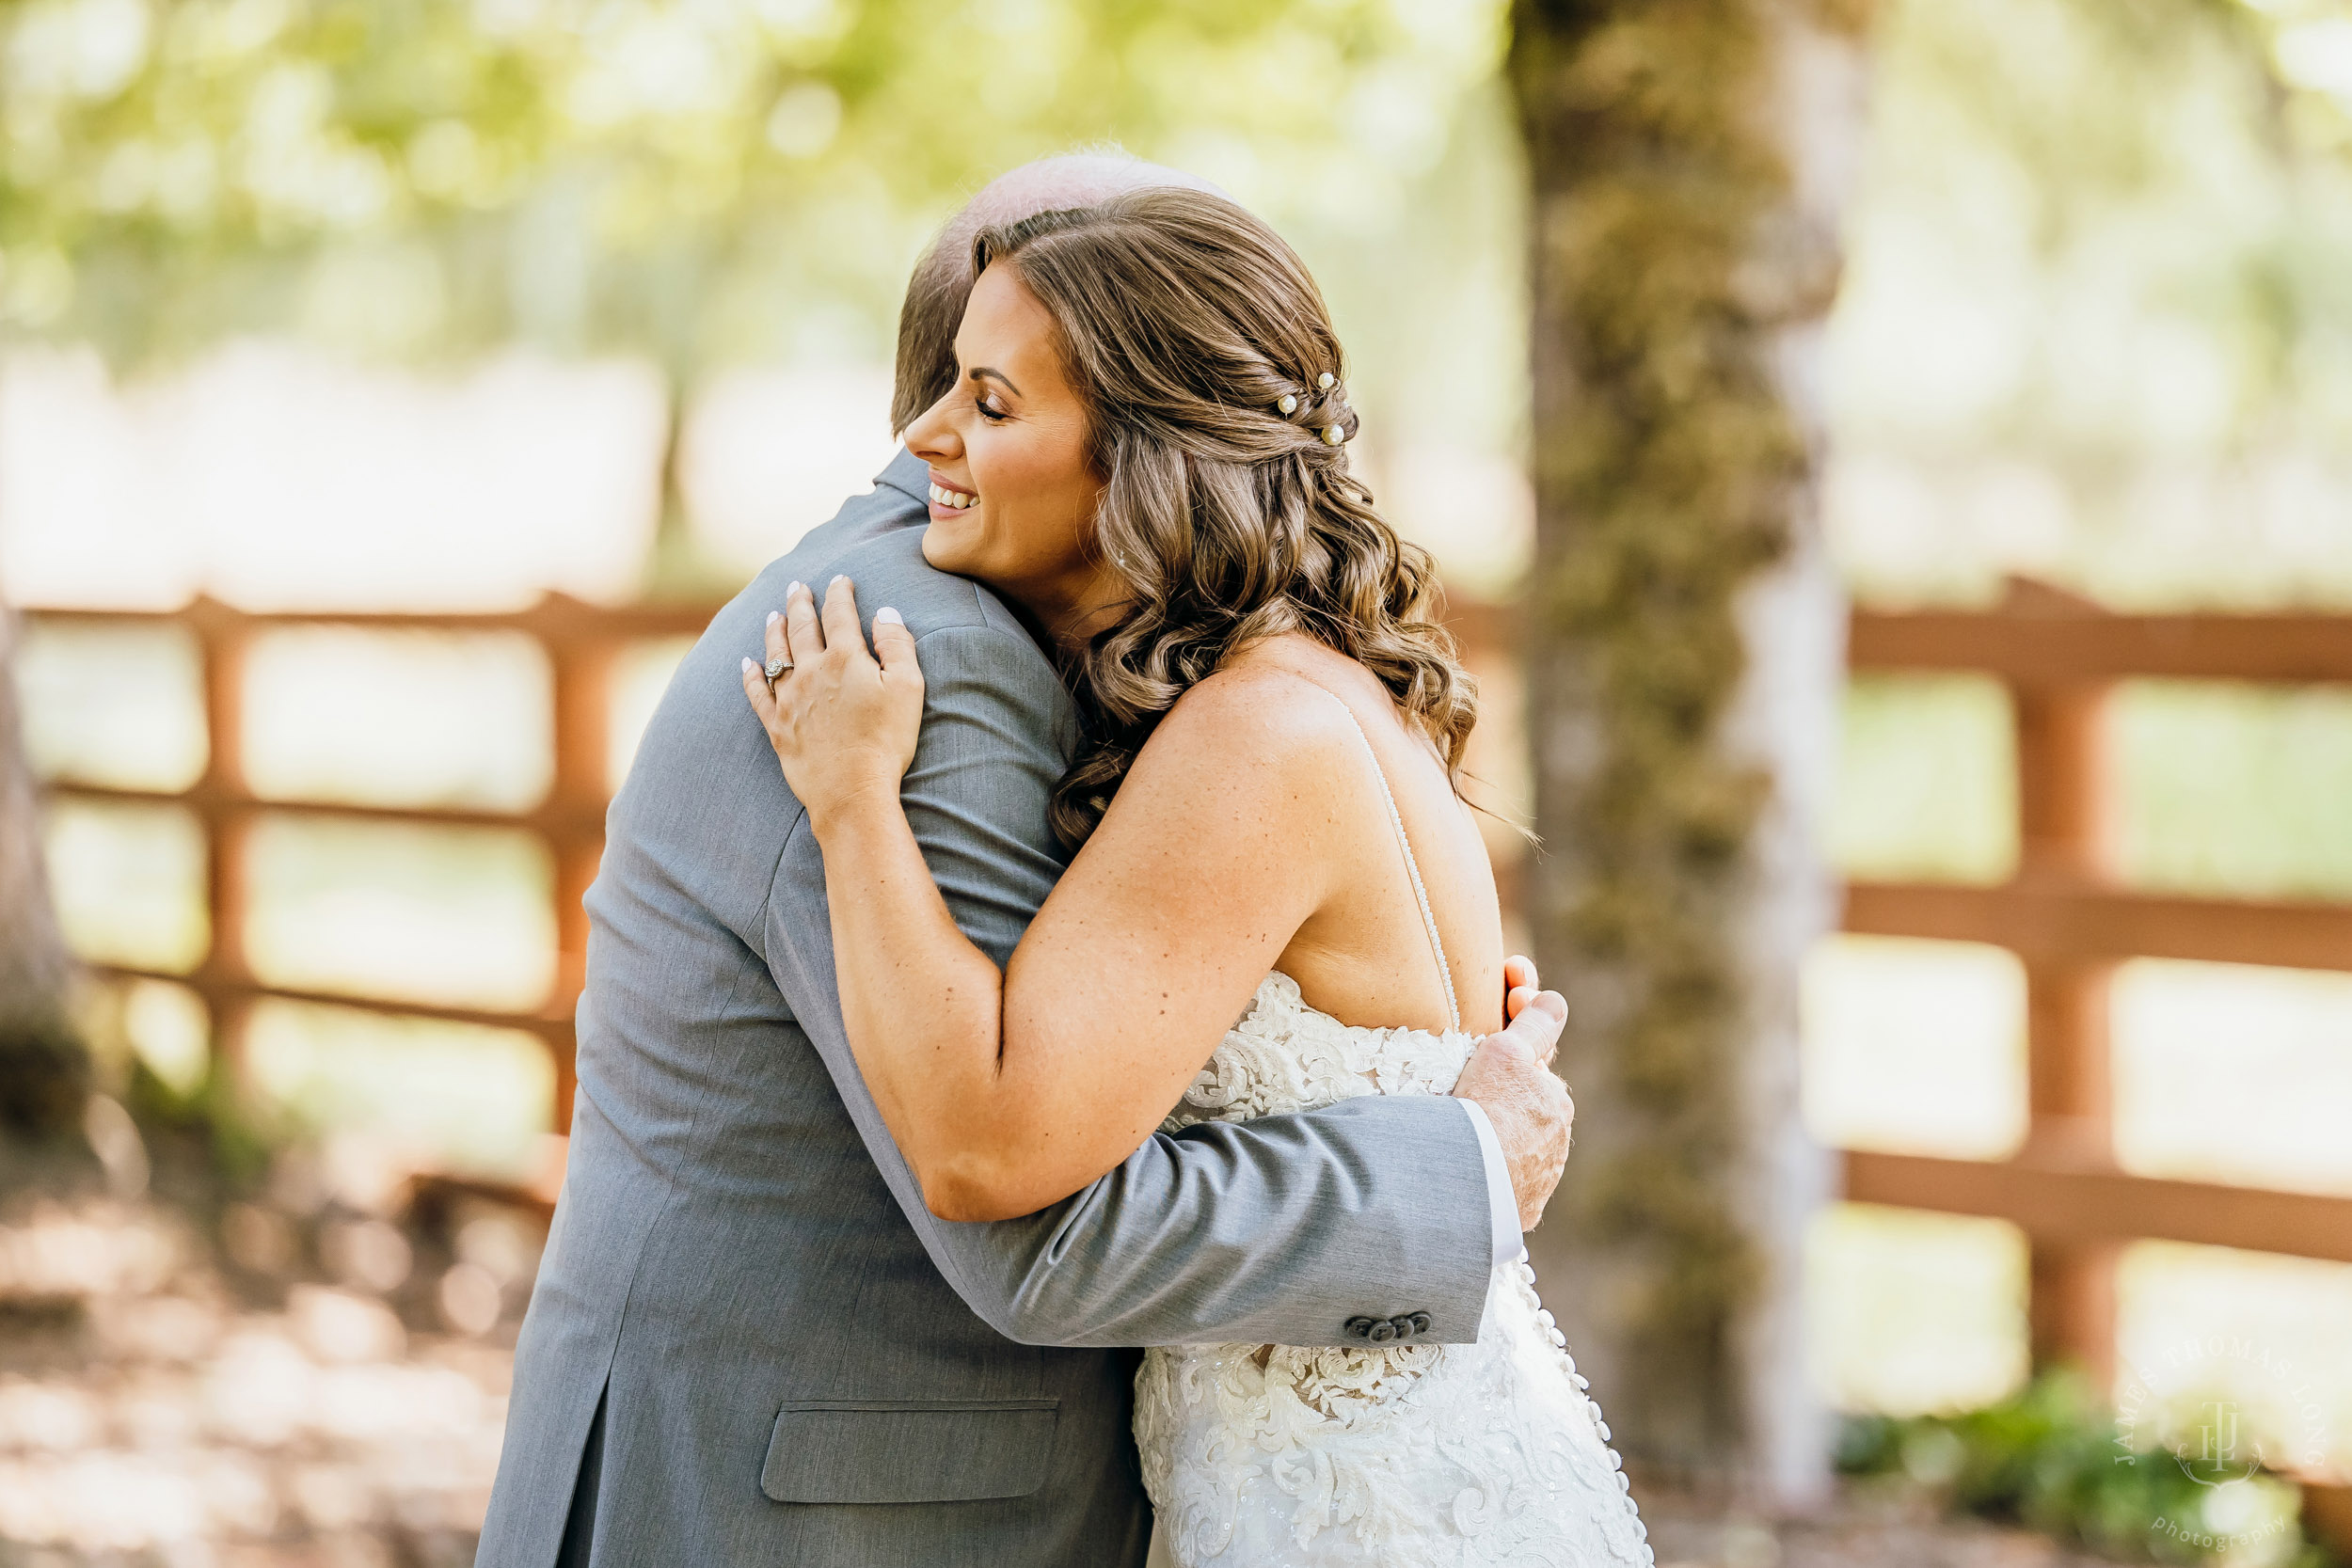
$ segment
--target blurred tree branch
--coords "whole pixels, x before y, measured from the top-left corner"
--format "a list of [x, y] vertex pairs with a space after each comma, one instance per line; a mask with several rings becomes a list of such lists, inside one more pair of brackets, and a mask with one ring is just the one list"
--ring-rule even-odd
[[464, 355], [504, 341], [652, 356], [683, 383], [729, 359], [773, 357], [795, 332], [827, 330], [819, 305], [849, 301], [886, 323], [907, 266], [950, 201], [1021, 159], [1107, 137], [1197, 164], [1242, 163], [1302, 187], [1354, 125], [1363, 89], [1439, 97], [1486, 66], [1492, 17], [1481, 9], [1437, 29], [1381, 0], [940, 6], [906, 0], [771, 0], [715, 6], [579, 0], [19, 0], [0, 11], [10, 152], [0, 174], [0, 328], [99, 343], [119, 364], [184, 356], [235, 332], [294, 330], [340, 346], [404, 356]]

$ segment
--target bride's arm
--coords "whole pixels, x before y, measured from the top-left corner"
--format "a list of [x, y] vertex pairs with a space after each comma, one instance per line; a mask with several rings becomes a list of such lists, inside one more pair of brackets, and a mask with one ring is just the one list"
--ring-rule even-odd
[[1037, 1211], [1116, 1166], [1149, 1136], [1326, 894], [1333, 811], [1345, 805], [1348, 773], [1315, 766], [1354, 741], [1289, 717], [1247, 682], [1209, 683], [1179, 705], [1001, 974], [953, 923], [899, 805], [898, 786], [919, 727], [922, 689], [911, 634], [878, 611], [875, 659], [866, 656], [850, 587], [839, 581], [828, 592], [821, 627], [805, 590], [788, 596], [789, 647], [798, 662], [772, 697], [748, 660], [744, 681], [823, 850], [838, 984], [850, 1042], [871, 1094], [936, 1213], [957, 1219], [1000, 1219]]

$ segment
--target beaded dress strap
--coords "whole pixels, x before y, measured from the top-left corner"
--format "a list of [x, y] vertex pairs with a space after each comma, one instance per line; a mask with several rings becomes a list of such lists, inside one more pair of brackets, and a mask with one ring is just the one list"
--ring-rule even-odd
[[1447, 956], [1410, 841], [1385, 772], [1366, 732], [1348, 705], [1327, 690], [1355, 729], [1370, 761], [1408, 873], [1408, 877], [1445, 992], [1450, 1030], [1458, 1034], [1462, 1028], [1457, 998]]

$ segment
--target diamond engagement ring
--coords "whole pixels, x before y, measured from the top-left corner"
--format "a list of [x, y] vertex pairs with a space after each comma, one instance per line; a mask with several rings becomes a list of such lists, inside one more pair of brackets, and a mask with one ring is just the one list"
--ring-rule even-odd
[[765, 678], [771, 691], [777, 680], [794, 666], [788, 658], [780, 656], [769, 659], [764, 668]]

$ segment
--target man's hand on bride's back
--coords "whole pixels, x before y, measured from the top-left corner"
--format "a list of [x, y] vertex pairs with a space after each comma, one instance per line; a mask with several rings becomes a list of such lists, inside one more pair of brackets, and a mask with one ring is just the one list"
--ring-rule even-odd
[[1537, 990], [1537, 974], [1529, 959], [1515, 957], [1505, 964], [1507, 1027], [1479, 1041], [1454, 1087], [1455, 1096], [1476, 1101], [1495, 1130], [1514, 1188], [1522, 1229], [1534, 1229], [1563, 1173], [1570, 1140], [1575, 1107], [1565, 1086], [1549, 1068], [1566, 1016], [1566, 1003], [1557, 992]]
[[796, 581], [787, 590], [783, 611], [771, 611], [766, 630], [766, 665], [747, 657], [741, 662], [744, 691], [774, 747], [787, 783], [809, 815], [812, 827], [822, 838], [829, 820], [860, 800], [898, 808], [898, 784], [914, 755], [922, 715], [923, 683], [912, 635], [895, 610], [884, 607], [874, 615], [874, 653], [868, 653], [850, 579], [836, 577], [827, 590], [821, 617], [809, 589]]

